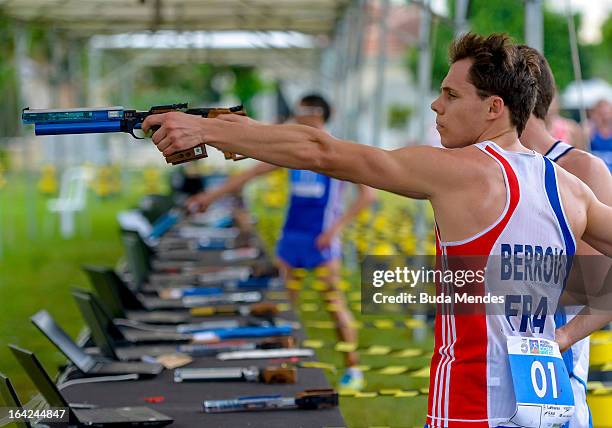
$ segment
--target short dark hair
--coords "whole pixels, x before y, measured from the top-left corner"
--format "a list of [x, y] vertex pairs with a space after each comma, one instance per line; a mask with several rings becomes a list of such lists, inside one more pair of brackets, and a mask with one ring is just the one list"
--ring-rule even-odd
[[476, 87], [478, 95], [482, 98], [495, 95], [502, 98], [510, 113], [511, 124], [516, 127], [519, 136], [521, 135], [535, 103], [537, 91], [537, 84], [536, 77], [539, 72], [538, 64], [532, 56], [520, 54], [517, 46], [512, 43], [508, 35], [501, 33], [494, 33], [486, 37], [472, 33], [468, 33], [452, 42], [449, 51], [449, 56], [451, 64], [463, 59], [469, 59], [473, 61], [469, 71], [469, 80]]
[[326, 123], [331, 115], [331, 108], [329, 104], [323, 96], [316, 94], [310, 94], [301, 98], [300, 103], [306, 106], [313, 107], [318, 107], [322, 108], [323, 112], [323, 118]]
[[554, 77], [547, 60], [539, 51], [526, 45], [519, 45], [518, 47], [521, 54], [533, 56], [539, 67], [539, 72], [537, 76], [537, 95], [535, 104], [532, 112], [535, 117], [542, 120], [546, 118], [548, 111], [556, 92], [556, 89]]

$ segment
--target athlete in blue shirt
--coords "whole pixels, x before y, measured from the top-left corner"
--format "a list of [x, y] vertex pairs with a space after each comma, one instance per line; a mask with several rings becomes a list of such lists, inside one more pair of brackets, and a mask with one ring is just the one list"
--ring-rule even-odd
[[[332, 293], [326, 293], [327, 301], [338, 310], [331, 313], [335, 316], [337, 330], [342, 341], [352, 343], [357, 343], [357, 333], [353, 326], [353, 318], [343, 294], [336, 288], [340, 278], [341, 247], [339, 236], [341, 229], [355, 217], [361, 210], [368, 207], [375, 199], [373, 189], [363, 185], [358, 185], [358, 197], [346, 211], [342, 212], [343, 199], [342, 195], [345, 182], [307, 170], [289, 170], [290, 190], [290, 200], [280, 240], [277, 245], [277, 262], [282, 274], [286, 280], [294, 279], [293, 269], [298, 268], [309, 269], [322, 268], [325, 273], [324, 280]], [[239, 191], [247, 183], [255, 178], [281, 168], [267, 163], [259, 163], [243, 173], [232, 177], [221, 186], [209, 192], [204, 192], [190, 198], [187, 203], [189, 209], [203, 211], [214, 201], [227, 194]], [[309, 95], [302, 98], [294, 113], [295, 122], [323, 130], [331, 114], [331, 108], [323, 97], [316, 95]], [[341, 380], [341, 388], [357, 390], [363, 388], [363, 374], [355, 367], [358, 363], [358, 356], [355, 352], [346, 354], [347, 371]], [[294, 302], [297, 297], [297, 291], [290, 290]]]
[[607, 100], [601, 100], [592, 107], [591, 117], [593, 124], [593, 128], [590, 137], [591, 152], [605, 161], [611, 173], [612, 171], [612, 103]]

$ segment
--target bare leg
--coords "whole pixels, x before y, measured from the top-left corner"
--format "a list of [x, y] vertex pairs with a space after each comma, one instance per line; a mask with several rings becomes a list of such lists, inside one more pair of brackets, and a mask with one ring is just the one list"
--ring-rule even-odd
[[[277, 256], [276, 263], [284, 283], [287, 284], [292, 281], [299, 279], [293, 275], [293, 267], [291, 266], [285, 261]], [[295, 307], [298, 302], [299, 290], [289, 288], [288, 290], [291, 303]]]
[[[354, 318], [348, 306], [344, 293], [340, 290], [338, 286], [340, 279], [340, 269], [341, 267], [339, 258], [318, 266], [327, 268], [326, 276], [322, 278], [328, 288], [328, 292], [324, 295], [327, 303], [334, 306], [336, 310], [331, 312], [334, 317], [339, 338], [344, 342], [353, 343], [357, 343], [358, 339], [357, 331], [354, 326]], [[345, 362], [348, 368], [359, 364], [359, 357], [357, 352], [345, 353]]]

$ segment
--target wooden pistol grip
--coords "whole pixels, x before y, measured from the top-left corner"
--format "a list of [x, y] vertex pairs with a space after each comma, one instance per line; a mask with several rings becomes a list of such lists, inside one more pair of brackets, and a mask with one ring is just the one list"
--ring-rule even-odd
[[292, 384], [297, 382], [297, 371], [295, 367], [269, 367], [264, 369], [261, 376], [261, 380], [265, 383], [270, 384]]
[[[243, 116], [246, 116], [246, 112], [243, 110], [232, 112], [228, 109], [214, 109], [208, 112], [208, 118], [213, 118], [219, 115], [224, 114], [235, 114]], [[240, 155], [230, 152], [223, 152], [226, 160], [230, 159], [235, 161], [245, 159], [248, 157]]]
[[250, 315], [256, 316], [277, 315], [279, 311], [278, 312], [278, 307], [275, 303], [267, 302], [261, 302], [259, 303], [255, 303], [250, 306]]
[[166, 162], [171, 164], [176, 165], [191, 161], [208, 157], [206, 149], [205, 144], [200, 144], [191, 148], [174, 153], [166, 157]]
[[[175, 165], [199, 159], [208, 157], [205, 146], [206, 145], [202, 144], [182, 151], [176, 152], [169, 156], [165, 157], [167, 163]], [[151, 129], [154, 134], [160, 127], [158, 126], [152, 126]]]

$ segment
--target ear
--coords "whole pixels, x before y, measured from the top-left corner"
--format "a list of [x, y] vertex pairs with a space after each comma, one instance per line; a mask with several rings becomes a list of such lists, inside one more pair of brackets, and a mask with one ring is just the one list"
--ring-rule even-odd
[[493, 120], [497, 119], [503, 114], [505, 110], [505, 106], [504, 102], [502, 98], [494, 95], [489, 98], [488, 103], [488, 109], [487, 118]]

